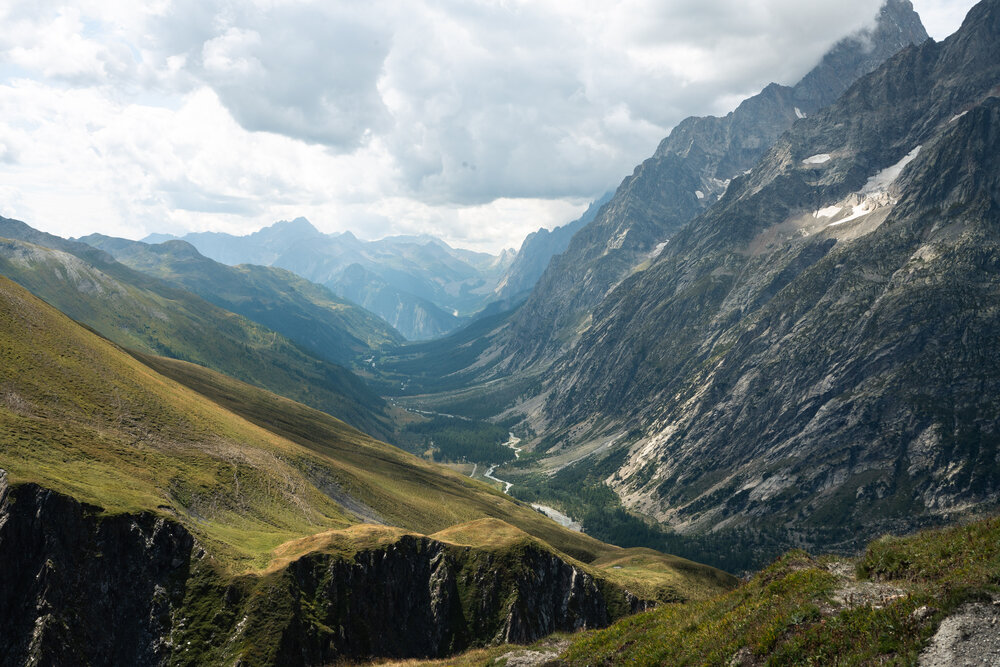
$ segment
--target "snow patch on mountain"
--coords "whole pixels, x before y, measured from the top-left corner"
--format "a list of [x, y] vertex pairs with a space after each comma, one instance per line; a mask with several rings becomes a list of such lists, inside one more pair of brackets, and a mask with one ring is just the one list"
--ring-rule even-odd
[[865, 185], [860, 192], [866, 194], [885, 191], [898, 177], [902, 171], [912, 160], [916, 158], [923, 146], [918, 145], [905, 156], [895, 164], [880, 171], [876, 174], [868, 179]]

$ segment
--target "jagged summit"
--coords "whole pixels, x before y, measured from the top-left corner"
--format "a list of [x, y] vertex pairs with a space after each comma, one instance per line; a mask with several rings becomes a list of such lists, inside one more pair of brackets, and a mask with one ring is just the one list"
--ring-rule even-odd
[[929, 37], [918, 15], [909, 0], [887, 0], [881, 8], [874, 26], [862, 30], [841, 40], [823, 57], [820, 63], [793, 87], [793, 97], [802, 109], [823, 107], [833, 102], [839, 94], [859, 77], [872, 71], [888, 58], [909, 44], [920, 44]]
[[994, 508], [997, 499], [995, 440], [1000, 361], [995, 351], [1000, 217], [996, 156], [1000, 154], [1000, 2], [989, 0], [975, 7], [960, 31], [940, 44], [930, 41], [904, 50], [854, 84], [836, 103], [793, 125], [749, 174], [735, 179], [719, 202], [682, 229], [649, 268], [624, 282], [593, 313], [593, 324], [570, 354], [550, 370], [549, 439], [569, 446], [586, 424], [605, 425], [588, 434], [593, 439], [620, 437], [627, 460], [607, 479], [629, 505], [685, 531], [717, 531], [739, 526], [794, 532], [798, 542], [845, 550], [882, 531], [919, 526], [971, 508]]
[[883, 8], [874, 26], [839, 43], [800, 83], [792, 87], [771, 84], [724, 117], [692, 117], [680, 122], [658, 147], [654, 155], [636, 168], [592, 221], [574, 235], [564, 253], [551, 261], [529, 297], [506, 330], [497, 334], [504, 353], [496, 356], [499, 364], [477, 371], [483, 377], [500, 376], [538, 364], [545, 365], [574, 345], [589, 324], [589, 314], [619, 282], [663, 249], [682, 226], [717, 201], [733, 180], [754, 166], [778, 137], [793, 124], [835, 100], [857, 78], [869, 72], [905, 46], [926, 42], [927, 34], [908, 0], [891, 0]]
[[250, 237], [261, 238], [265, 238], [279, 235], [286, 238], [295, 240], [324, 235], [304, 217], [300, 216], [290, 221], [279, 221], [272, 224], [248, 235]]

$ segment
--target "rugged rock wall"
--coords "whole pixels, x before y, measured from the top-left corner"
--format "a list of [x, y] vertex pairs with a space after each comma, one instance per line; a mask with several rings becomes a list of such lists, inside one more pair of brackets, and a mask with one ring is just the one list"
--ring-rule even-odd
[[494, 642], [529, 642], [553, 632], [602, 627], [626, 612], [638, 611], [643, 605], [632, 596], [610, 589], [588, 574], [538, 546], [529, 543], [498, 551], [485, 551], [443, 544], [426, 538], [406, 537], [386, 548], [358, 553], [351, 560], [316, 554], [295, 562], [283, 576], [284, 585], [296, 592], [291, 620], [283, 632], [279, 662], [321, 664], [339, 657], [357, 658], [374, 655], [394, 657], [426, 656], [438, 657], [473, 646]]
[[788, 542], [819, 549], [852, 549], [881, 532], [905, 530], [971, 509], [988, 510], [997, 503], [1000, 360], [995, 343], [1000, 311], [1000, 185], [1000, 86], [1000, 1], [984, 0], [971, 11], [961, 30], [945, 42], [910, 47], [852, 87], [837, 103], [794, 125], [750, 174], [735, 180], [722, 200], [678, 233], [650, 268], [627, 279], [593, 314], [593, 324], [570, 355], [551, 370], [550, 422], [571, 436], [576, 425], [603, 419], [615, 429], [633, 429], [627, 460], [608, 480], [628, 504], [682, 530], [700, 532], [737, 526], [788, 531]]
[[440, 657], [469, 647], [494, 642], [529, 642], [555, 631], [602, 627], [624, 614], [644, 609], [645, 603], [531, 541], [489, 550], [451, 545], [423, 537], [405, 536], [394, 542], [355, 553], [313, 553], [276, 572], [232, 578], [222, 575], [182, 525], [152, 514], [112, 515], [32, 484], [10, 486], [2, 472], [0, 488], [0, 665], [158, 665], [171, 664], [316, 665], [347, 658], [388, 657]]
[[171, 613], [182, 598], [193, 541], [183, 526], [149, 514], [102, 516], [99, 510], [34, 485], [8, 486], [6, 473], [0, 470], [0, 665], [65, 665], [80, 664], [147, 665], [164, 663], [172, 651], [166, 639], [171, 627]]
[[909, 0], [888, 0], [883, 6], [874, 26], [842, 40], [794, 87], [771, 84], [724, 117], [692, 117], [684, 120], [662, 141], [654, 155], [635, 168], [592, 222], [575, 234], [564, 253], [552, 260], [525, 304], [512, 321], [500, 371], [519, 370], [533, 363], [551, 359], [576, 342], [577, 336], [588, 327], [590, 312], [645, 259], [655, 256], [686, 223], [717, 201], [726, 191], [730, 182], [759, 161], [777, 139], [797, 121], [834, 102], [854, 81], [873, 70], [907, 45], [923, 43], [928, 37]]

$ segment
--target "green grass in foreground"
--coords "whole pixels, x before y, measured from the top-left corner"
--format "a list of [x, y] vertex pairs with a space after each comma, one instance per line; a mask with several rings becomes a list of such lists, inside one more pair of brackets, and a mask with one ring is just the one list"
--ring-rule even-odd
[[[791, 552], [735, 591], [701, 602], [670, 606], [620, 621], [608, 629], [579, 636], [562, 658], [568, 664], [710, 664], [725, 665], [741, 650], [749, 650], [755, 660], [774, 665], [831, 664], [915, 664], [917, 656], [944, 616], [966, 601], [989, 599], [1000, 590], [1000, 519], [992, 518], [948, 529], [929, 531], [902, 538], [887, 537], [873, 542], [855, 564], [835, 558], [812, 558], [802, 552]], [[912, 613], [924, 604], [937, 610], [920, 621]], [[844, 576], [844, 565], [853, 566], [860, 581]]]
[[[1000, 518], [989, 518], [946, 529], [925, 531], [908, 537], [886, 537], [872, 542], [860, 558], [813, 557], [801, 551], [791, 551], [734, 590], [698, 601], [667, 605], [620, 620], [606, 629], [550, 638], [526, 649], [538, 650], [561, 640], [560, 655], [545, 665], [874, 665], [913, 665], [942, 620], [964, 603], [994, 600], [1000, 593]], [[446, 661], [410, 661], [399, 665], [503, 665], [505, 653], [526, 648], [507, 645], [468, 653]]]

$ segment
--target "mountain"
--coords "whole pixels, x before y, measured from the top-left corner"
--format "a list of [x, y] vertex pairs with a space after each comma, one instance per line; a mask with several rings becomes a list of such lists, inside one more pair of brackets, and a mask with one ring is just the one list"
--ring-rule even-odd
[[649, 605], [631, 589], [675, 598], [704, 598], [734, 585], [732, 576], [667, 555], [612, 547], [562, 527], [490, 487], [381, 443], [328, 415], [193, 364], [125, 351], [75, 322], [4, 277], [0, 279], [0, 561], [0, 662], [4, 664], [326, 664], [347, 659], [438, 656], [494, 641], [529, 641], [554, 631], [597, 627]]
[[[492, 299], [494, 287], [514, 257], [508, 250], [498, 256], [452, 248], [438, 239], [428, 236], [398, 236], [370, 242], [360, 241], [352, 233], [322, 234], [302, 217], [290, 222], [280, 222], [249, 235], [240, 237], [216, 233], [193, 233], [182, 238], [208, 257], [227, 264], [250, 263], [284, 268], [317, 283], [379, 315], [409, 339], [424, 339], [441, 335], [457, 328]], [[168, 238], [160, 234], [152, 239], [161, 240]]]
[[375, 272], [355, 262], [343, 268], [336, 281], [335, 288], [339, 294], [392, 321], [393, 325], [412, 339], [431, 338], [451, 330], [465, 321], [453, 312], [447, 312], [430, 300], [399, 289]]
[[1000, 0], [985, 0], [972, 9], [959, 31], [944, 42], [909, 47], [852, 86], [836, 103], [792, 125], [750, 173], [733, 181], [721, 200], [678, 232], [650, 266], [626, 279], [598, 308], [576, 347], [549, 370], [537, 421], [546, 423], [548, 453], [575, 460], [590, 452], [618, 452], [623, 458], [606, 480], [627, 505], [685, 533], [714, 533], [738, 527], [779, 536], [785, 543], [851, 550], [878, 533], [940, 522], [964, 512], [989, 511], [1000, 499], [997, 426], [1000, 362], [993, 340], [1000, 329], [1000, 98]]
[[[660, 144], [653, 156], [640, 164], [598, 211], [594, 219], [573, 235], [564, 253], [553, 257], [526, 301], [517, 311], [491, 318], [491, 330], [478, 321], [474, 334], [461, 330], [440, 340], [414, 346], [380, 359], [380, 367], [390, 381], [383, 390], [409, 395], [435, 392], [435, 396], [420, 396], [421, 405], [452, 412], [468, 405], [472, 396], [493, 406], [494, 413], [512, 408], [512, 401], [537, 403], [539, 379], [547, 374], [547, 367], [573, 348], [591, 324], [592, 313], [611, 290], [632, 273], [646, 267], [669, 243], [671, 236], [717, 200], [732, 181], [759, 160], [781, 133], [805, 116], [834, 101], [849, 84], [907, 45], [926, 41], [927, 34], [908, 0], [887, 0], [872, 27], [841, 41], [794, 87], [772, 84], [724, 117], [692, 117], [681, 122]], [[445, 359], [453, 350], [468, 362], [463, 367]], [[545, 423], [533, 423], [530, 428], [543, 433]]]
[[541, 277], [553, 256], [560, 254], [565, 251], [573, 235], [595, 219], [601, 207], [611, 199], [613, 192], [608, 192], [590, 205], [580, 218], [550, 231], [544, 227], [530, 234], [524, 240], [512, 263], [507, 269], [494, 291], [498, 300], [515, 302], [524, 299]]
[[[321, 239], [324, 235], [316, 229], [304, 218], [299, 217], [291, 221], [281, 221], [244, 237], [236, 237], [229, 234], [212, 232], [190, 233], [181, 239], [193, 244], [204, 255], [222, 263], [232, 265], [246, 264], [269, 265], [299, 242]], [[151, 234], [142, 240], [147, 243], [156, 244], [172, 240], [179, 240], [176, 236], [165, 234]]]
[[841, 41], [794, 87], [771, 84], [724, 117], [687, 118], [675, 127], [654, 153], [627, 177], [593, 220], [574, 235], [565, 252], [553, 258], [522, 308], [504, 329], [493, 334], [496, 362], [479, 369], [480, 378], [494, 379], [536, 364], [545, 366], [574, 345], [590, 324], [590, 312], [627, 276], [660, 253], [683, 226], [722, 197], [732, 180], [753, 166], [784, 131], [836, 100], [853, 81], [869, 72], [905, 46], [925, 42], [927, 34], [908, 0], [887, 0], [873, 27]]
[[327, 288], [317, 285], [283, 269], [245, 264], [232, 267], [204, 257], [191, 245], [182, 241], [169, 241], [154, 245], [94, 234], [77, 240], [107, 252], [120, 262], [134, 269], [175, 284], [222, 308], [239, 314], [285, 336], [317, 356], [342, 365], [350, 365], [365, 355], [384, 346], [395, 346], [403, 341], [402, 337], [383, 320], [369, 312], [333, 295]]
[[22, 222], [0, 218], [0, 274], [11, 278], [63, 312], [126, 348], [192, 361], [297, 400], [338, 417], [367, 432], [387, 437], [392, 429], [386, 413], [388, 406], [358, 377], [343, 367], [318, 358], [274, 331], [214, 305], [192, 293], [129, 268], [100, 249], [37, 231]]

